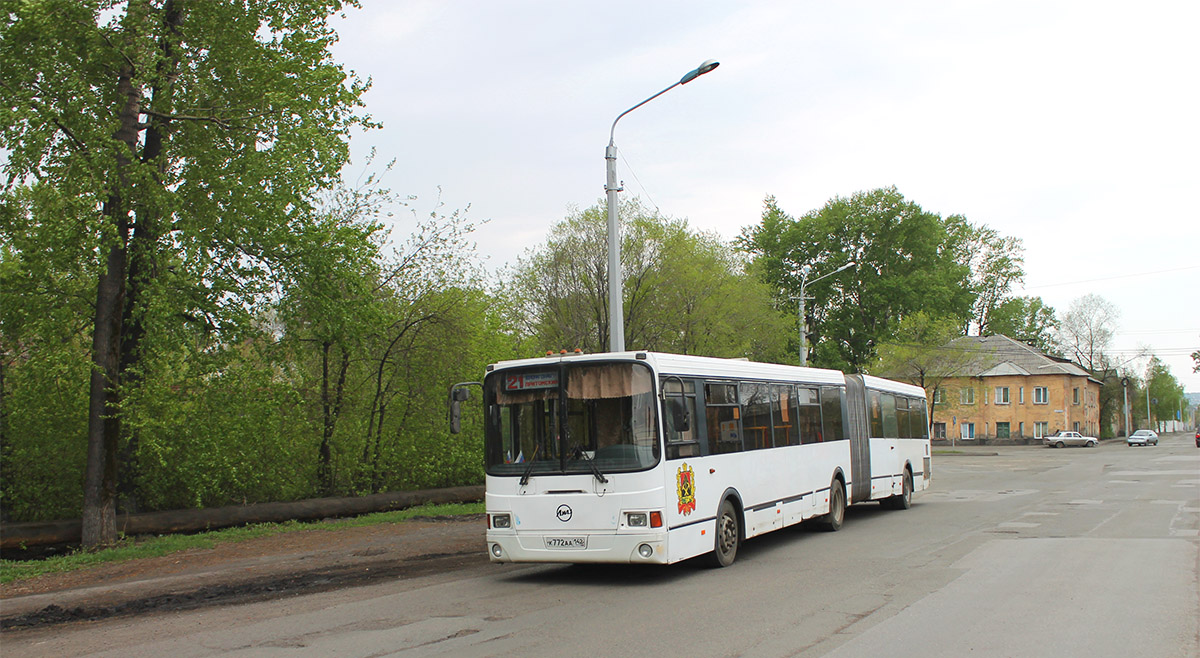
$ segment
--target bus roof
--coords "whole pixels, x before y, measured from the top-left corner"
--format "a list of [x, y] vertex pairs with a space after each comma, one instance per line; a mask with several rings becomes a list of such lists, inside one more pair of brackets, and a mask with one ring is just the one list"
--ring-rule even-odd
[[[644, 361], [661, 374], [731, 379], [750, 379], [804, 382], [816, 384], [835, 385], [844, 384], [844, 375], [840, 371], [816, 368], [757, 362], [745, 360], [641, 351], [630, 351], [618, 353], [572, 354], [555, 354], [535, 358], [504, 361], [493, 364], [492, 370], [557, 364], [561, 362], [620, 361]], [[921, 388], [870, 376], [867, 386], [873, 388], [923, 397], [924, 393]]]

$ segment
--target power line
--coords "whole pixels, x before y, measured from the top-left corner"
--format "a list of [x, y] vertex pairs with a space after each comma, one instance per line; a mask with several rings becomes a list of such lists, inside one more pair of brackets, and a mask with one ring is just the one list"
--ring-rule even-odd
[[1024, 290], [1030, 290], [1044, 288], [1064, 286], [1098, 282], [1132, 278], [1199, 269], [1200, 265], [1194, 265], [1170, 269], [1147, 272], [1135, 273], [1077, 281], [1054, 283], [1029, 286], [1024, 286]]

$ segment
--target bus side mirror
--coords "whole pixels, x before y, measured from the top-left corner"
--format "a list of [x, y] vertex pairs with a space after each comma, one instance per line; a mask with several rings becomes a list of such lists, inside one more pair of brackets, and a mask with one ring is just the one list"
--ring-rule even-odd
[[469, 399], [469, 392], [467, 388], [455, 385], [451, 390], [450, 399], [450, 410], [449, 414], [450, 430], [452, 434], [458, 434], [461, 430], [461, 403]]

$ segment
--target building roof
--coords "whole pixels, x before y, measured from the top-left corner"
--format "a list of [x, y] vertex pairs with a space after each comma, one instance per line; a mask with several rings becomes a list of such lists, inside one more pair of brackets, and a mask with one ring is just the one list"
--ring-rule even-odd
[[972, 355], [962, 372], [978, 377], [1022, 375], [1063, 375], [1088, 378], [1099, 383], [1089, 372], [1077, 364], [1068, 360], [1050, 356], [1026, 344], [1003, 335], [969, 336], [957, 338], [949, 343], [948, 347], [968, 351]]

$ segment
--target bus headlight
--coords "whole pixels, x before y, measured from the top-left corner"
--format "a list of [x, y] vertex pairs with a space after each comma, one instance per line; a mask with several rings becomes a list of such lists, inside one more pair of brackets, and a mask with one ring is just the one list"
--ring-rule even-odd
[[507, 529], [512, 527], [510, 514], [495, 514], [491, 516], [491, 527], [497, 529]]
[[498, 544], [491, 544], [490, 551], [492, 556], [498, 559], [502, 558], [503, 552], [501, 546]]
[[653, 554], [653, 548], [648, 544], [640, 544], [637, 549], [638, 553], [641, 557], [645, 559], [649, 559]]
[[644, 512], [632, 512], [626, 514], [627, 521], [627, 525], [631, 527], [646, 527], [648, 524], [648, 515]]

